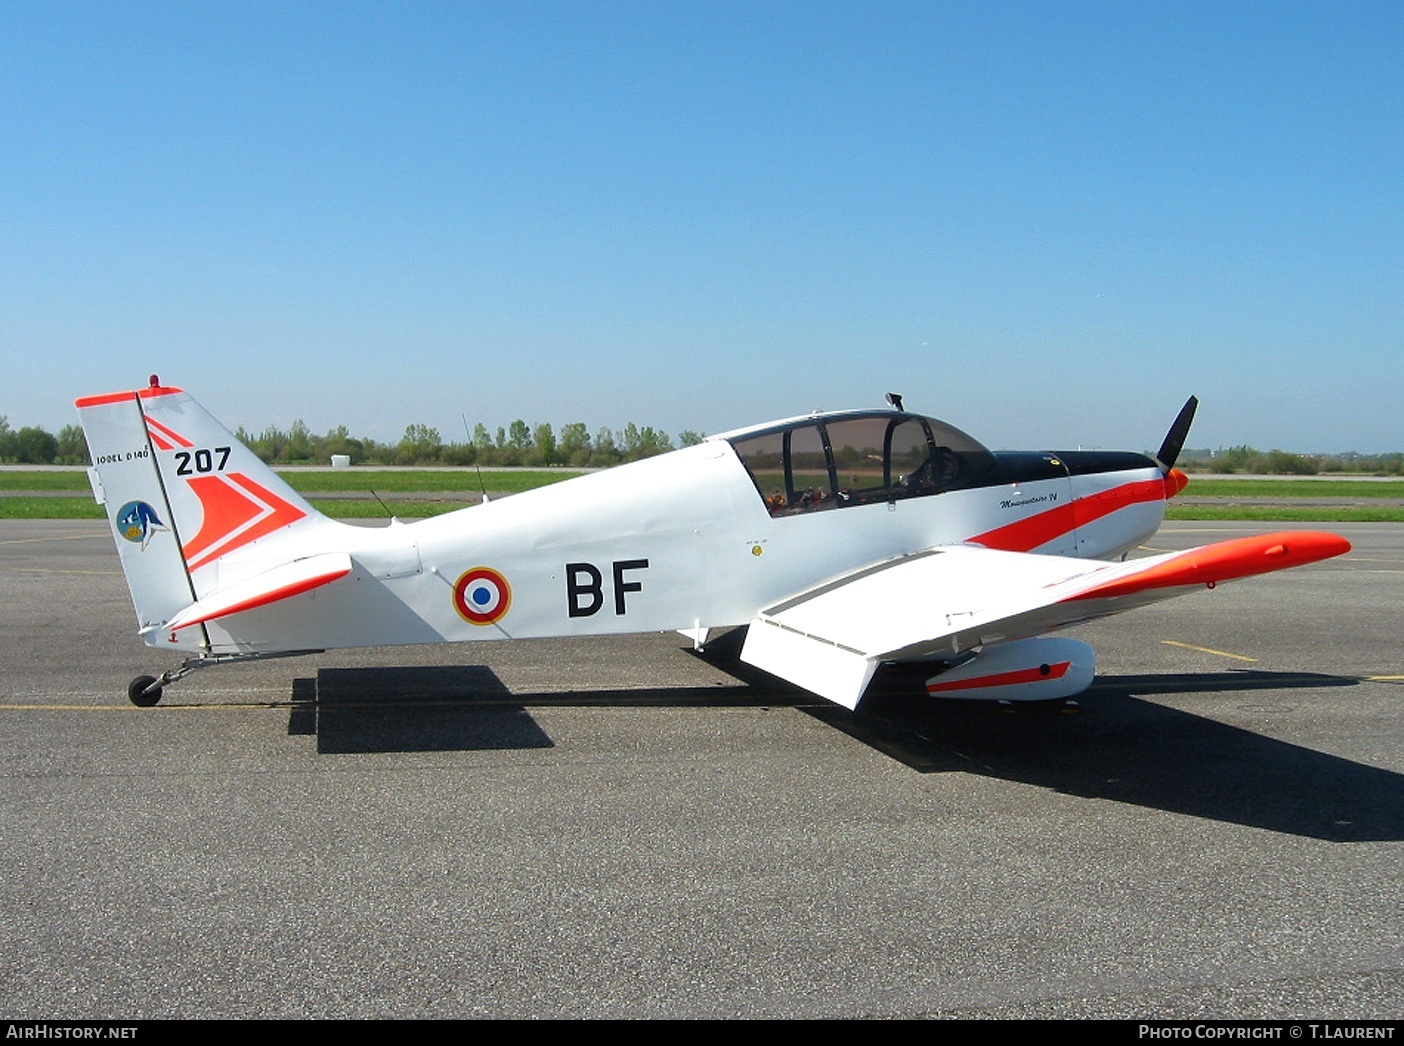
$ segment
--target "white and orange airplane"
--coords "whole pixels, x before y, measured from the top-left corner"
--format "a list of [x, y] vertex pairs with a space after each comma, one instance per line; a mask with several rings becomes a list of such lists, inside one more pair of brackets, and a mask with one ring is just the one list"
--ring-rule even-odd
[[949, 424], [903, 410], [900, 397], [889, 395], [891, 409], [821, 413], [716, 435], [698, 445], [425, 520], [378, 527], [345, 524], [322, 516], [183, 391], [151, 378], [148, 387], [76, 400], [93, 459], [93, 492], [106, 509], [145, 643], [187, 655], [179, 668], [132, 680], [127, 695], [138, 705], [156, 704], [166, 686], [200, 666], [339, 648], [677, 630], [700, 647], [714, 630], [747, 625], [741, 660], [853, 710], [884, 663], [929, 664], [931, 695], [1009, 701], [1069, 698], [1091, 685], [1094, 651], [1081, 641], [1046, 633], [1224, 581], [1318, 561], [1350, 550], [1344, 538], [1320, 532], [1275, 533], [1129, 560], [1124, 557], [1154, 533], [1186, 476], [1174, 467], [1197, 403], [1187, 402], [1156, 457], [1120, 452], [993, 452]]

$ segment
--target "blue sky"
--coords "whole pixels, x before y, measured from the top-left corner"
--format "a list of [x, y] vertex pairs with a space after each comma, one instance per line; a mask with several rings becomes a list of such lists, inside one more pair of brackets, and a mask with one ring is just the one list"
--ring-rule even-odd
[[393, 440], [413, 421], [461, 438], [463, 423], [566, 422], [712, 432], [818, 408], [879, 406], [887, 389], [998, 447], [1154, 449], [1187, 394], [1202, 399], [1190, 444], [1318, 451], [1404, 450], [1404, 7], [1396, 3], [296, 3], [0, 3], [0, 411], [14, 425], [71, 423], [74, 396], [139, 386], [151, 372], [192, 392], [233, 427], [305, 422]]

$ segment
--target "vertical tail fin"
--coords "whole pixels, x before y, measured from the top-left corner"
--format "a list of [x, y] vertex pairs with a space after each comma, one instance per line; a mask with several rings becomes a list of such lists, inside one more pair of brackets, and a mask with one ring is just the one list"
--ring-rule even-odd
[[288, 528], [322, 519], [316, 511], [189, 395], [177, 388], [163, 386], [153, 377], [151, 385], [140, 390], [79, 398], [76, 402], [94, 464], [91, 472], [95, 494], [105, 504], [141, 629], [149, 634], [217, 586], [220, 558]]

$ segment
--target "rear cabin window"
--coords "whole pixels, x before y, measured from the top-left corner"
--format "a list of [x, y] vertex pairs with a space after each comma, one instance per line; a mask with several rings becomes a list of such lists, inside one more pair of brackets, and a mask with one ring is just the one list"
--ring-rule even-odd
[[973, 484], [994, 462], [993, 454], [961, 431], [936, 420], [913, 415], [882, 413], [807, 422], [731, 441], [772, 516], [788, 516], [820, 510], [937, 494]]
[[745, 465], [772, 515], [787, 515], [835, 506], [834, 487], [828, 457], [820, 430], [817, 425], [805, 425], [737, 441], [733, 445]]

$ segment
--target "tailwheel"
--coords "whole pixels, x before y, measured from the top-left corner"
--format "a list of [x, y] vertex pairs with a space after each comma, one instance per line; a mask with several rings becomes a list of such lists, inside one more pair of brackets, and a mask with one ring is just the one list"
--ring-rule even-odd
[[128, 686], [127, 695], [133, 704], [143, 707], [151, 707], [158, 703], [162, 695], [162, 687], [157, 685], [158, 680], [155, 676], [143, 675], [132, 680]]

